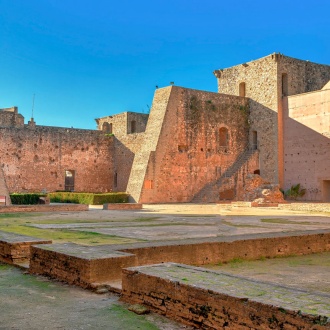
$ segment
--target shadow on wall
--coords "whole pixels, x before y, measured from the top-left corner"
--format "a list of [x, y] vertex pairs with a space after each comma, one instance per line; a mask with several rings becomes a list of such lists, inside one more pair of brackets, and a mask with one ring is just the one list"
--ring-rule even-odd
[[[277, 112], [253, 100], [249, 99], [249, 104], [250, 114], [248, 119], [249, 133], [248, 138], [245, 142], [246, 147], [242, 151], [231, 164], [218, 164], [225, 169], [220, 178], [204, 185], [193, 197], [191, 201], [201, 201], [214, 202], [225, 199], [230, 200], [234, 200], [238, 194], [238, 189], [242, 189], [246, 174], [252, 174], [257, 171], [266, 181], [278, 183], [278, 176], [277, 172], [278, 164], [277, 141], [278, 137], [277, 128]], [[257, 149], [259, 150], [258, 156], [253, 152]], [[259, 157], [259, 161], [253, 158]]]
[[129, 178], [133, 163], [134, 157], [134, 153], [128, 148], [119, 140], [114, 135], [115, 147], [115, 166], [113, 176], [113, 185], [114, 191], [126, 191]]
[[[299, 121], [289, 116], [288, 103], [288, 98], [283, 98], [284, 143], [284, 190], [288, 189], [293, 185], [299, 184], [307, 190], [303, 200], [313, 200], [317, 201], [330, 202], [330, 141], [329, 137], [317, 131], [319, 129], [329, 134], [329, 126], [322, 128], [330, 123], [324, 117], [325, 113], [322, 111], [323, 114], [322, 119], [315, 114], [305, 114], [299, 111], [297, 116]], [[330, 112], [327, 117], [330, 119]]]

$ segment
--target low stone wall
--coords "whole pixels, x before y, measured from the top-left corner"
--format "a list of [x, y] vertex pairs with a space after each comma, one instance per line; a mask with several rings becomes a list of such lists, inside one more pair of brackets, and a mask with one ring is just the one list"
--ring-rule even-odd
[[36, 245], [31, 247], [30, 273], [44, 275], [86, 288], [96, 287], [98, 283], [105, 283], [109, 281], [121, 278], [121, 269], [129, 266], [134, 265], [134, 256], [128, 253], [111, 250], [111, 246], [101, 246], [97, 247], [87, 246], [82, 246], [72, 243], [67, 243], [63, 244], [55, 244], [39, 246]]
[[50, 205], [42, 205], [38, 204], [40, 205], [16, 205], [4, 206], [0, 206], [0, 213], [6, 213], [27, 212], [52, 212], [73, 211], [87, 211], [89, 210], [89, 206], [84, 204], [72, 204]]
[[294, 202], [290, 202], [287, 204], [279, 204], [278, 208], [283, 209], [288, 209], [296, 211], [321, 212], [329, 212], [330, 214], [330, 203], [317, 203], [299, 202], [301, 203]]
[[[189, 266], [168, 263], [157, 265], [131, 268], [123, 270], [122, 293], [122, 301], [134, 304], [144, 304], [153, 311], [194, 327], [204, 329], [329, 329], [330, 324], [326, 315], [308, 315], [301, 311], [305, 307], [299, 298], [307, 293], [275, 285], [262, 283], [229, 275]], [[319, 311], [323, 311], [328, 307], [327, 298], [311, 294], [320, 306]], [[281, 301], [278, 297], [286, 297]], [[276, 291], [276, 298], [272, 296]]]
[[254, 260], [262, 257], [271, 258], [280, 256], [297, 255], [301, 255], [322, 252], [330, 250], [330, 232], [314, 234], [313, 233], [307, 234], [306, 232], [301, 234], [294, 233], [276, 233], [276, 236], [271, 234], [267, 237], [268, 234], [255, 236], [251, 235], [253, 239], [246, 236], [231, 237], [212, 239], [202, 241], [194, 240], [178, 241], [165, 244], [149, 244], [149, 246], [137, 247], [132, 246], [127, 248], [119, 250], [136, 255], [138, 265], [142, 265], [165, 262], [175, 262], [192, 265], [201, 265], [222, 262], [227, 262], [233, 259], [238, 258], [246, 260]]
[[44, 240], [33, 237], [3, 232], [0, 232], [0, 261], [10, 264], [13, 264], [27, 262], [30, 260], [30, 249], [31, 245], [36, 244], [49, 244], [53, 242], [50, 240]]
[[100, 283], [121, 280], [121, 268], [167, 262], [175, 262], [192, 265], [203, 265], [212, 263], [227, 262], [236, 258], [248, 260], [258, 259], [262, 257], [270, 258], [278, 256], [299, 255], [330, 251], [330, 232], [309, 234], [303, 233], [299, 235], [292, 236], [288, 233], [276, 233], [277, 236], [265, 234], [263, 238], [232, 237], [220, 238], [209, 241], [193, 240], [152, 243], [138, 243], [126, 245], [85, 246], [79, 245], [73, 243], [32, 246], [31, 251], [30, 272], [49, 276], [88, 288], [94, 282]]
[[106, 203], [108, 204], [103, 204], [103, 210], [127, 210], [142, 209], [142, 204], [138, 203]]

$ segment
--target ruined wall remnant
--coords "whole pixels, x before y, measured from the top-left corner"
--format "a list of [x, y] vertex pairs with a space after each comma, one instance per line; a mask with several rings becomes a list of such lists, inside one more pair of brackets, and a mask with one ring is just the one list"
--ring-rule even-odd
[[[139, 189], [133, 193], [128, 189], [137, 202], [190, 202], [200, 190], [204, 189], [206, 184], [211, 183], [208, 196], [210, 201], [219, 201], [219, 191], [212, 190], [212, 182], [216, 182], [226, 170], [248, 146], [248, 106], [245, 98], [182, 88], [173, 86], [157, 90], [155, 96], [145, 135], [144, 144], [134, 161], [129, 186], [132, 190], [139, 185]], [[137, 185], [137, 177], [140, 181]]]
[[65, 171], [69, 170], [74, 173], [74, 185], [73, 190], [78, 191], [103, 192], [111, 191], [113, 179], [114, 143], [112, 138], [105, 136], [102, 132], [87, 130], [40, 126], [33, 128], [26, 126], [21, 128], [11, 127], [0, 127], [0, 159], [9, 192], [28, 192], [65, 190]]
[[[172, 86], [156, 90], [150, 114], [127, 112], [96, 119], [98, 131], [55, 128], [36, 125], [32, 117], [28, 125], [24, 125], [24, 118], [18, 112], [16, 107], [0, 110], [0, 159], [5, 181], [10, 191], [64, 190], [69, 188], [78, 191], [126, 191], [131, 194], [131, 201], [148, 203], [177, 202], [214, 202], [224, 199], [241, 199], [246, 185], [246, 179], [249, 174], [260, 174], [263, 179], [286, 190], [293, 184], [301, 183], [307, 190], [306, 199], [330, 201], [329, 154], [329, 120], [330, 66], [313, 63], [275, 53], [257, 60], [214, 72], [217, 78], [219, 93], [213, 93]], [[74, 185], [65, 183], [65, 172], [74, 177]]]

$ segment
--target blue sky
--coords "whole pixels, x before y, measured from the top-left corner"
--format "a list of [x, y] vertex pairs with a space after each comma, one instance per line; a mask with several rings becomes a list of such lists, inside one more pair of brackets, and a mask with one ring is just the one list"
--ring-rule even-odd
[[147, 112], [152, 103], [155, 86], [167, 86], [171, 81], [180, 86], [216, 92], [216, 80], [212, 73], [216, 69], [229, 67], [277, 52], [290, 56], [324, 64], [330, 64], [330, 0], [324, 0], [289, 0], [266, 1], [176, 0], [159, 1], [66, 0], [0, 0], [0, 108], [18, 106], [26, 121], [31, 117], [33, 93], [35, 97], [34, 117], [38, 125], [65, 126], [79, 128], [96, 128], [94, 118], [101, 117], [125, 111]]

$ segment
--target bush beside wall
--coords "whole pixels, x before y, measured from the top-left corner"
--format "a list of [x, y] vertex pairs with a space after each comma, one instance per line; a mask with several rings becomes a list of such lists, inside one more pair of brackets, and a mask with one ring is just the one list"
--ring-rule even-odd
[[39, 204], [39, 201], [40, 197], [44, 197], [48, 196], [46, 194], [34, 193], [12, 193], [14, 194], [10, 194], [11, 201], [13, 205], [32, 205]]
[[86, 193], [62, 192], [56, 192], [52, 193], [49, 193], [48, 196], [51, 202], [66, 203], [71, 203], [97, 205], [102, 205], [106, 203], [127, 203], [129, 195], [125, 193], [106, 193], [102, 194]]

